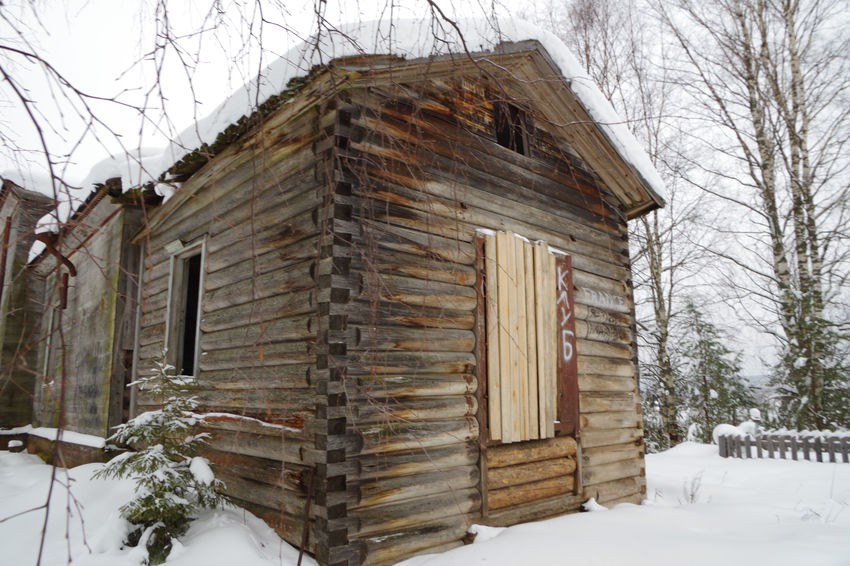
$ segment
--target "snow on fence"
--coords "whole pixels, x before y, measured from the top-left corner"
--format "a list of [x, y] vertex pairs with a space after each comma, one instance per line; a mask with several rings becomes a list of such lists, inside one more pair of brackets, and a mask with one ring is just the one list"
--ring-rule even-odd
[[749, 435], [722, 435], [718, 437], [719, 455], [723, 457], [786, 459], [797, 460], [802, 459], [811, 461], [836, 463], [837, 462], [850, 463], [850, 437], [834, 435], [807, 435], [799, 433], [763, 433], [755, 438]]

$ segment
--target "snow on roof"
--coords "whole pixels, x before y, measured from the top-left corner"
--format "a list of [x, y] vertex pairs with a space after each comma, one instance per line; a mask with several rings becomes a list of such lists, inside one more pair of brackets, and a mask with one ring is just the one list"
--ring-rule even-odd
[[602, 129], [625, 161], [633, 167], [656, 194], [664, 198], [664, 184], [645, 152], [567, 46], [553, 34], [525, 21], [517, 20], [494, 21], [482, 19], [457, 20], [457, 30], [447, 22], [435, 22], [427, 18], [420, 20], [385, 20], [348, 24], [299, 45], [272, 63], [255, 79], [234, 92], [212, 113], [181, 133], [162, 152], [148, 149], [125, 156], [112, 156], [94, 167], [86, 183], [101, 182], [110, 177], [121, 177], [125, 189], [155, 180], [181, 158], [206, 143], [212, 144], [219, 133], [242, 117], [248, 115], [261, 104], [284, 90], [291, 79], [306, 75], [313, 66], [325, 64], [336, 58], [369, 54], [392, 54], [410, 59], [441, 55], [474, 53], [491, 50], [501, 43], [535, 40], [543, 46], [573, 91]]

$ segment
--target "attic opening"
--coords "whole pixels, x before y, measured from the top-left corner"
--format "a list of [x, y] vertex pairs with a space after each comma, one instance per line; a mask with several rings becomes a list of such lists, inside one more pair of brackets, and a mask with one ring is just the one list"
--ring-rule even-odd
[[497, 144], [523, 155], [528, 155], [527, 125], [528, 121], [526, 112], [517, 106], [506, 102], [498, 102], [494, 104], [494, 121]]

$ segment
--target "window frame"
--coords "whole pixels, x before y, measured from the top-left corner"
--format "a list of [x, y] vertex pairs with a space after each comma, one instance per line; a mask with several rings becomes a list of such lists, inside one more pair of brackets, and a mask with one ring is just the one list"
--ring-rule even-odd
[[[165, 340], [166, 361], [181, 375], [197, 377], [199, 371], [202, 315], [207, 253], [206, 237], [184, 246], [170, 254], [169, 277]], [[189, 313], [187, 313], [189, 276], [189, 262], [195, 257], [199, 257], [194, 328], [192, 372], [184, 371], [182, 360], [185, 351], [186, 331]]]

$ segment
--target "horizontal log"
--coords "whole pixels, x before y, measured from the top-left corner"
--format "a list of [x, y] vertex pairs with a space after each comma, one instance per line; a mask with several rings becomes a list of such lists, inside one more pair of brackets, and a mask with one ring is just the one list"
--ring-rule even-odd
[[580, 416], [580, 427], [583, 433], [591, 429], [597, 430], [604, 429], [637, 429], [641, 427], [641, 419], [635, 410], [629, 411], [605, 412], [584, 414]]
[[475, 248], [470, 242], [465, 245], [456, 238], [448, 238], [428, 233], [361, 218], [361, 228], [364, 239], [379, 247], [412, 254], [423, 254], [429, 257], [470, 266], [474, 264], [475, 258]]
[[625, 460], [635, 460], [643, 457], [643, 447], [632, 443], [631, 444], [611, 445], [592, 447], [583, 447], [582, 454], [581, 453], [583, 466], [595, 466]]
[[621, 411], [636, 411], [637, 397], [636, 393], [622, 392], [582, 392], [580, 394], [580, 405], [581, 413]]
[[[414, 208], [404, 206], [382, 198], [386, 193], [375, 195], [375, 199], [380, 201], [371, 206], [369, 201], [364, 205], [370, 208], [364, 211], [364, 216], [381, 224], [404, 228], [438, 236], [452, 240], [471, 242], [475, 235], [474, 229], [470, 229], [457, 221]], [[355, 191], [355, 195], [370, 198], [370, 193], [365, 194]]]
[[225, 411], [242, 408], [247, 409], [261, 409], [270, 412], [279, 412], [284, 409], [295, 411], [301, 410], [312, 411], [320, 398], [311, 388], [305, 388], [288, 390], [282, 389], [207, 389], [202, 387], [192, 391], [193, 396], [197, 398], [199, 406], [211, 411], [218, 410]]
[[486, 449], [486, 460], [488, 469], [510, 466], [544, 460], [563, 458], [574, 458], [577, 451], [577, 445], [575, 439], [571, 437], [558, 437], [550, 439], [492, 446]]
[[534, 501], [522, 502], [512, 506], [497, 510], [490, 510], [481, 522], [486, 525], [501, 527], [510, 526], [521, 523], [538, 520], [564, 514], [569, 512], [578, 511], [585, 498], [580, 495], [560, 494], [550, 498]]
[[444, 374], [471, 373], [477, 363], [474, 354], [459, 352], [420, 352], [416, 353], [408, 352], [353, 352], [348, 356], [349, 366], [348, 374], [352, 376], [359, 376], [363, 375], [374, 376], [388, 374], [415, 374], [419, 373]]
[[376, 425], [370, 425], [360, 428], [358, 432], [362, 435], [363, 441], [362, 454], [385, 453], [428, 448], [477, 440], [479, 432], [477, 418], [466, 418], [446, 421], [415, 423], [388, 423]]
[[603, 376], [586, 374], [579, 372], [579, 390], [583, 392], [632, 392], [636, 391], [637, 385], [637, 381], [634, 376], [628, 377], [621, 377]]
[[364, 253], [355, 256], [351, 265], [352, 270], [362, 272], [372, 272], [390, 275], [395, 275], [467, 286], [475, 285], [476, 273], [473, 265], [461, 264], [433, 258], [426, 254], [415, 254], [389, 249], [382, 249], [376, 253], [371, 253], [368, 248], [369, 242], [363, 241]]
[[621, 344], [610, 344], [593, 340], [578, 340], [577, 344], [578, 356], [606, 358], [610, 360], [624, 360], [630, 362], [634, 359], [634, 354], [631, 345]]
[[434, 281], [421, 280], [409, 277], [366, 274], [360, 284], [360, 290], [357, 294], [357, 298], [364, 300], [377, 300], [406, 305], [472, 311], [477, 307], [477, 296], [475, 290], [470, 287]]
[[373, 537], [379, 535], [388, 535], [414, 527], [425, 522], [443, 519], [452, 516], [465, 515], [479, 510], [481, 502], [480, 494], [477, 488], [467, 488], [434, 495], [430, 495], [415, 499], [364, 508], [358, 511], [359, 527], [348, 534], [358, 538]]
[[387, 503], [405, 501], [438, 494], [450, 493], [476, 486], [480, 480], [480, 473], [477, 466], [445, 469], [431, 472], [392, 478], [382, 478], [371, 481], [361, 481], [358, 486], [359, 496], [357, 503], [349, 506], [349, 510], [366, 508]]
[[[576, 318], [582, 320], [588, 323], [595, 323], [622, 327], [626, 329], [630, 329], [632, 324], [632, 317], [630, 313], [624, 313], [614, 312], [595, 307], [582, 304], [575, 304]], [[631, 347], [631, 344], [626, 344], [626, 347]]]
[[205, 312], [201, 321], [202, 332], [210, 332], [265, 322], [282, 318], [317, 313], [317, 289], [308, 289], [306, 290], [278, 294], [267, 298], [254, 300], [244, 304]]
[[499, 489], [488, 490], [487, 501], [488, 509], [497, 510], [534, 501], [571, 493], [574, 489], [575, 481], [572, 474], [560, 477]]
[[318, 330], [318, 316], [297, 316], [262, 322], [256, 322], [247, 326], [211, 331], [202, 331], [202, 350], [207, 351], [222, 348], [231, 348], [241, 346], [255, 346], [271, 343], [310, 339], [315, 340]]
[[308, 290], [315, 287], [316, 283], [312, 278], [315, 263], [313, 259], [309, 259], [297, 264], [258, 276], [247, 286], [237, 281], [204, 294], [203, 301], [203, 310], [204, 314], [228, 307], [252, 302], [256, 300], [292, 292]]
[[301, 491], [306, 498], [306, 489], [301, 475], [310, 468], [290, 464], [284, 468], [281, 462], [264, 458], [254, 457], [211, 450], [205, 450], [203, 456], [209, 459], [214, 471], [224, 468], [231, 475], [272, 486], [285, 487], [290, 490]]
[[368, 554], [362, 566], [389, 566], [422, 552], [430, 554], [439, 554], [463, 545], [462, 540], [471, 524], [474, 520], [474, 516], [462, 515], [456, 515], [435, 520], [424, 522], [407, 529], [395, 533], [391, 536], [381, 536], [367, 537], [363, 539]]
[[312, 216], [311, 212], [321, 207], [322, 201], [318, 191], [323, 187], [313, 177], [314, 166], [312, 163], [291, 177], [282, 179], [283, 184], [265, 189], [259, 193], [259, 197], [265, 199], [261, 203], [253, 202], [243, 194], [242, 199], [223, 214], [218, 216], [210, 229], [210, 251], [215, 253], [220, 252], [237, 242], [252, 238], [270, 226], [276, 224], [282, 228], [287, 225], [297, 223], [302, 218]]
[[199, 386], [220, 389], [243, 389], [247, 388], [266, 389], [285, 389], [310, 387], [311, 381], [311, 376], [315, 374], [316, 369], [315, 364], [295, 364], [291, 365], [259, 366], [201, 372], [198, 378]]
[[349, 415], [353, 422], [363, 426], [375, 424], [386, 424], [392, 426], [393, 422], [403, 424], [430, 421], [444, 421], [467, 417], [473, 418], [477, 415], [478, 407], [477, 398], [471, 394], [467, 396], [433, 397], [411, 398], [399, 400], [382, 401], [378, 399], [373, 399], [348, 408]]
[[443, 306], [435, 307], [429, 307], [418, 305], [409, 305], [396, 302], [380, 301], [377, 305], [368, 297], [364, 299], [355, 299], [346, 304], [343, 308], [351, 324], [362, 324], [370, 326], [379, 326], [388, 325], [433, 328], [453, 328], [469, 330], [475, 327], [475, 314], [473, 310], [466, 310], [448, 309]]
[[591, 322], [587, 322], [577, 317], [576, 324], [576, 335], [579, 340], [591, 340], [614, 344], [625, 345], [630, 345], [632, 342], [632, 333], [630, 328], [606, 324]]
[[297, 341], [245, 347], [203, 351], [200, 360], [200, 372], [225, 369], [239, 369], [247, 367], [258, 367], [276, 365], [299, 364], [306, 364], [315, 363], [316, 356], [315, 345], [306, 341]]
[[239, 281], [247, 281], [260, 275], [309, 259], [314, 259], [318, 256], [319, 234], [318, 228], [300, 232], [297, 227], [290, 227], [292, 231], [285, 231], [277, 226], [274, 232], [261, 234], [262, 240], [250, 240], [229, 247], [217, 254], [227, 254], [227, 257], [218, 257], [211, 253], [207, 255], [208, 260], [205, 287], [209, 292], [224, 285]]
[[643, 459], [635, 459], [633, 460], [626, 460], [593, 466], [583, 467], [582, 472], [582, 484], [586, 489], [590, 486], [606, 482], [628, 478], [641, 476], [644, 470]]
[[291, 415], [287, 418], [279, 421], [262, 419], [240, 414], [215, 411], [202, 413], [202, 421], [200, 425], [203, 431], [214, 435], [222, 431], [230, 433], [242, 433], [273, 437], [283, 441], [297, 444], [306, 439], [311, 440], [310, 432], [306, 426], [315, 418], [311, 413], [306, 416]]
[[349, 338], [348, 344], [354, 349], [365, 350], [426, 352], [424, 351], [445, 352], [472, 352], [475, 345], [475, 334], [470, 330], [395, 327], [383, 325], [379, 328], [375, 327], [351, 326], [346, 333]]
[[361, 399], [369, 401], [384, 401], [396, 399], [437, 396], [470, 395], [477, 391], [477, 380], [474, 374], [436, 375], [417, 374], [410, 375], [390, 375], [371, 377], [358, 377], [355, 391], [349, 391], [349, 399]]
[[[596, 239], [602, 239], [601, 234], [610, 231], [613, 239], [620, 235], [612, 223], [607, 224], [594, 222], [586, 211], [587, 201], [582, 202], [582, 206], [565, 206], [563, 200], [550, 197], [529, 186], [527, 176], [522, 183], [517, 178], [515, 183], [490, 174], [493, 165], [499, 161], [491, 156], [478, 168], [459, 163], [453, 156], [440, 156], [429, 150], [428, 155], [405, 152], [403, 156], [390, 155], [374, 144], [353, 144], [352, 149], [357, 152], [372, 153], [378, 159], [385, 160], [380, 169], [370, 170], [372, 174], [405, 186], [422, 189], [426, 187], [430, 193], [450, 198], [462, 194], [466, 203], [480, 206], [491, 212], [495, 212], [511, 218], [538, 220], [552, 226], [561, 223], [571, 228], [580, 225]], [[451, 185], [449, 191], [439, 192], [433, 189], [428, 182], [416, 182], [420, 179], [439, 180]], [[476, 152], [470, 146], [463, 149], [469, 161], [469, 154]], [[571, 193], [562, 187], [559, 196]], [[419, 164], [411, 164], [412, 158], [421, 160]], [[405, 164], [394, 168], [392, 161]], [[484, 202], [472, 201], [473, 196]]]
[[277, 435], [257, 434], [221, 430], [217, 430], [208, 441], [208, 446], [216, 450], [248, 456], [254, 456], [274, 460], [282, 461], [285, 465], [290, 464], [311, 465], [317, 463], [324, 463], [326, 456], [323, 452], [316, 450], [312, 439], [306, 443], [296, 439], [291, 440], [280, 430]]
[[613, 359], [584, 355], [579, 348], [578, 360], [578, 364], [581, 373], [584, 373], [636, 379], [636, 368], [631, 360], [619, 359]]
[[582, 447], [587, 448], [599, 446], [606, 446], [638, 442], [643, 440], [643, 432], [642, 428], [631, 428], [629, 429], [597, 430], [588, 430], [582, 432]]
[[504, 488], [563, 476], [571, 474], [576, 470], [576, 461], [571, 458], [556, 458], [558, 459], [546, 460], [505, 467], [488, 469], [487, 476], [487, 487], [491, 490]]
[[475, 465], [478, 460], [479, 451], [477, 442], [471, 441], [463, 443], [454, 443], [437, 447], [418, 447], [411, 450], [386, 453], [361, 454], [356, 457], [358, 465], [358, 471], [354, 477], [362, 479], [380, 479], [434, 472], [450, 468]]
[[599, 502], [604, 504], [637, 494], [641, 494], [645, 492], [645, 481], [641, 478], [635, 478], [633, 477], [600, 483], [585, 488], [585, 493], [588, 498], [593, 497]]
[[[624, 292], [621, 294], [593, 287], [586, 286], [582, 287], [576, 286], [575, 299], [575, 303], [594, 307], [598, 309], [625, 314], [629, 314], [634, 307], [631, 298], [631, 293]], [[579, 273], [574, 269], [574, 274]]]

